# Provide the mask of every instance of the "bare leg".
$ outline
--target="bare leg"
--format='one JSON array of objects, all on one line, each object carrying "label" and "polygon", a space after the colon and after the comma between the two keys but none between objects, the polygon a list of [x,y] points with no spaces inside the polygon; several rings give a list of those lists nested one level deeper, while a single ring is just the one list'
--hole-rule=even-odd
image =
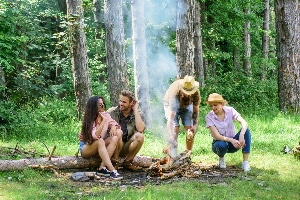
[{"label": "bare leg", "polygon": [[190,127],[192,126],[187,126],[185,127],[186,137],[186,149],[188,150],[192,150],[194,143],[194,138],[196,133],[193,133],[193,136],[191,137],[188,136],[188,129],[192,128]]},{"label": "bare leg", "polygon": [[111,171],[115,170],[110,160],[110,157],[106,148],[105,143],[103,139],[100,139],[95,141],[91,144],[88,144],[83,147],[82,152],[82,157],[87,158],[89,158],[97,154],[97,152],[102,160],[101,165],[99,166],[99,170],[100,169],[105,166]]},{"label": "bare leg", "polygon": [[119,138],[117,142],[117,145],[115,150],[112,156],[113,159],[117,161],[119,159],[119,155],[121,150],[123,146],[122,135],[122,131],[120,129],[117,131],[117,135]]},{"label": "bare leg", "polygon": [[248,161],[249,153],[243,153],[243,161]]},{"label": "bare leg", "polygon": [[141,148],[144,142],[144,135],[142,133],[136,132],[131,138],[130,140],[131,142],[128,147],[127,154],[126,158],[124,162],[133,160],[134,158]]}]

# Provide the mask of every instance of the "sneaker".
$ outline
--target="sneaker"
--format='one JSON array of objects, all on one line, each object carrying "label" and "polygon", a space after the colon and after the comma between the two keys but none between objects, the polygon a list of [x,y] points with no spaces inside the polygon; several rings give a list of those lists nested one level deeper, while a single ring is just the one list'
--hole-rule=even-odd
[{"label": "sneaker", "polygon": [[116,171],[118,170],[112,170],[114,171],[110,172],[110,177],[115,180],[120,180],[124,178]]},{"label": "sneaker", "polygon": [[105,167],[101,168],[99,171],[99,168],[96,172],[97,175],[102,176],[110,176],[110,174],[111,172]]},{"label": "sneaker", "polygon": [[128,170],[136,171],[142,169],[142,167],[138,166],[133,164],[132,161],[127,161],[123,163],[123,168],[130,169]]},{"label": "sneaker", "polygon": [[243,161],[242,163],[242,167],[244,171],[245,172],[246,172],[250,171],[251,168],[249,162],[247,161]]},{"label": "sneaker", "polygon": [[219,168],[224,169],[226,168],[225,158],[223,157],[219,157]]}]

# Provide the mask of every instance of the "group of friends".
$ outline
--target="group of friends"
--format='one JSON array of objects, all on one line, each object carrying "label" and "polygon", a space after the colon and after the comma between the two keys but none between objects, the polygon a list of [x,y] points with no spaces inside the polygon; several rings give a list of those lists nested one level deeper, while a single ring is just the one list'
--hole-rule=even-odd
[{"label": "group of friends", "polygon": [[[81,130],[79,134],[79,151],[83,158],[90,158],[94,156],[100,156],[101,160],[101,164],[96,171],[96,175],[110,177],[116,180],[123,179],[122,175],[118,171],[120,157],[123,158],[122,167],[131,170],[139,170],[142,168],[136,165],[133,161],[143,144],[145,138],[143,133],[145,129],[144,114],[139,108],[139,102],[132,91],[127,90],[123,90],[120,95],[119,100],[119,105],[106,110],[106,104],[104,98],[99,96],[91,96],[87,102]],[[219,156],[219,168],[226,168],[226,163],[224,157],[226,153],[233,153],[241,149],[243,156],[242,167],[244,171],[250,171],[250,166],[248,161],[251,145],[251,134],[247,123],[237,111],[232,107],[226,106],[227,102],[220,94],[213,93],[208,96],[206,103],[210,106],[211,110],[205,117],[207,127],[213,139],[212,144],[212,151]],[[167,120],[168,140],[167,147],[163,149],[163,152],[170,155],[176,154],[178,144],[177,144],[180,125],[180,120],[186,133],[186,151],[192,151],[199,118],[199,108],[201,99],[199,89],[199,83],[191,76],[186,76],[182,79],[178,79],[170,85],[163,98],[165,115]],[[236,134],[234,123],[235,120],[241,124],[241,128]]]}]

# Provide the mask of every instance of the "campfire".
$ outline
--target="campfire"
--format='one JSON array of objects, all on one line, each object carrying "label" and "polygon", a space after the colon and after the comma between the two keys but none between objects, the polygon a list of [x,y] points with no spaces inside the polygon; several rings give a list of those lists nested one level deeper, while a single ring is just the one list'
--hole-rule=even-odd
[{"label": "campfire", "polygon": [[171,178],[175,176],[180,175],[184,177],[192,178],[196,178],[200,176],[202,172],[199,165],[194,165],[191,160],[191,151],[183,151],[185,152],[178,154],[180,155],[174,156],[168,155],[168,156],[158,160],[151,165],[150,166],[147,170],[150,176],[158,176],[162,179],[166,179]]}]

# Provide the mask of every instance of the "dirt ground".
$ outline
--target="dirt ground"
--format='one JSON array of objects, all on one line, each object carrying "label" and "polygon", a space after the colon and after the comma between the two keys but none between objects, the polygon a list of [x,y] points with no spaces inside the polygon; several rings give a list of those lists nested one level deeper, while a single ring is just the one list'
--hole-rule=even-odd
[{"label": "dirt ground", "polygon": [[[56,170],[52,170],[55,175],[59,178],[63,178],[71,184],[78,185],[96,184],[100,184],[106,187],[113,187],[117,186],[122,187],[133,186],[131,187],[139,188],[149,184],[153,185],[157,185],[179,181],[181,180],[205,182],[215,184],[223,182],[228,178],[237,178],[242,171],[242,169],[235,166],[229,166],[225,169],[221,169],[215,165],[208,165],[201,163],[191,163],[192,166],[200,170],[192,171],[194,174],[188,176],[184,176],[180,174],[173,176],[169,178],[162,178],[161,175],[156,174],[149,170],[149,168],[144,168],[139,171],[130,171],[122,168],[118,169],[119,173],[123,176],[123,179],[118,181],[108,178],[102,177],[95,175],[95,169],[78,169]],[[4,159],[27,158],[32,158],[36,152],[26,151],[21,148],[14,148],[0,147],[0,159],[6,160]],[[77,172],[84,172],[84,179],[78,180],[73,180],[72,175]]]},{"label": "dirt ground", "polygon": [[[72,174],[79,171],[77,170],[73,170],[61,171],[59,174],[67,179],[72,182],[85,185],[88,184],[99,184],[109,187],[113,187],[117,186],[122,187],[126,187],[130,186],[136,188],[140,188],[150,184],[151,185],[157,185],[170,183],[178,181],[193,181],[204,182],[212,184],[217,184],[225,181],[225,179],[232,178],[237,178],[242,171],[241,169],[234,166],[229,166],[225,169],[221,169],[217,166],[211,165],[207,165],[205,171],[201,170],[197,176],[193,177],[186,177],[181,175],[177,175],[170,178],[162,179],[161,176],[151,176],[146,168],[140,171],[131,171],[123,169],[118,169],[119,173],[123,176],[123,179],[117,181],[109,178],[101,177],[95,175],[93,170],[84,170],[88,176],[89,180],[82,181],[77,181],[72,179]],[[195,165],[196,163],[192,163]]]}]

